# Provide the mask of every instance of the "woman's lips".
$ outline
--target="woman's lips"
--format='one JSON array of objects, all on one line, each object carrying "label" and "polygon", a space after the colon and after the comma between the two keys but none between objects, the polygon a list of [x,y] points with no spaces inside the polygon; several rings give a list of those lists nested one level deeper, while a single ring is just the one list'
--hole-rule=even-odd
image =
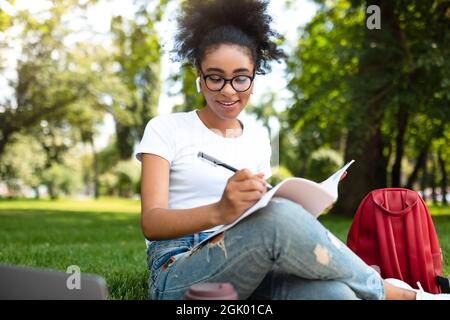
[{"label": "woman's lips", "polygon": [[239,102],[239,100],[232,102],[227,102],[215,101],[218,103],[222,106],[226,108],[232,107],[232,106],[236,105],[237,102]]}]

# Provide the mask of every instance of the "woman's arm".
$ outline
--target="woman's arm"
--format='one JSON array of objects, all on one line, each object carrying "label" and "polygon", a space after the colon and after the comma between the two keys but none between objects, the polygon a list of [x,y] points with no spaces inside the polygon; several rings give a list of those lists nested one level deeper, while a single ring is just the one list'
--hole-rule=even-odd
[{"label": "woman's arm", "polygon": [[142,154],[141,191],[141,226],[144,236],[150,240],[172,239],[202,231],[218,225],[230,223],[239,217],[247,208],[252,206],[264,193],[266,189],[261,174],[254,175],[248,170],[241,170],[234,174],[228,181],[220,201],[199,207],[187,209],[168,209],[168,197],[170,164],[166,159],[152,154]]},{"label": "woman's arm", "polygon": [[215,226],[218,222],[214,221],[216,206],[213,204],[190,209],[168,209],[168,201],[169,179],[170,164],[166,159],[152,154],[142,154],[141,191],[141,225],[144,236],[150,240],[157,240],[177,238],[181,236],[198,232]]}]

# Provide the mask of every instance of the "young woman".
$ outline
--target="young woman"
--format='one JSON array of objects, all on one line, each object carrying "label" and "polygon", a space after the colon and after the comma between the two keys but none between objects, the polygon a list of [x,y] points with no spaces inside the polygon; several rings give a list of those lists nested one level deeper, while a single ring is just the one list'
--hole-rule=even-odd
[{"label": "young woman", "polygon": [[[150,270],[149,290],[151,299],[183,299],[185,293],[191,285],[202,282],[231,282],[236,289],[240,299],[410,299],[431,297],[431,295],[393,286],[383,280],[375,270],[368,266],[299,205],[288,200],[275,197],[267,206],[230,229],[209,240],[196,251],[190,249],[223,224],[230,224],[266,192],[265,180],[270,176],[270,143],[267,134],[260,128],[238,118],[253,92],[255,75],[269,72],[269,62],[283,57],[283,53],[271,39],[276,34],[270,27],[271,18],[267,13],[267,2],[254,0],[225,0],[209,1],[189,1],[178,21],[179,29],[176,38],[176,51],[180,60],[188,60],[198,72],[197,87],[206,100],[206,106],[199,111],[183,112],[157,116],[149,122],[137,151],[137,157],[142,163],[142,230],[147,242],[148,265]],[[197,158],[199,150],[242,170],[234,173],[221,167],[215,167]]]}]

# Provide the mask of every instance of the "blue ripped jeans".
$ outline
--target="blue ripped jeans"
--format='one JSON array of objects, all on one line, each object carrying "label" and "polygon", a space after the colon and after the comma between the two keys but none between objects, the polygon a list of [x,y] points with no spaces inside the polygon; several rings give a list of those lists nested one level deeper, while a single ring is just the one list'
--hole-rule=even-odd
[{"label": "blue ripped jeans", "polygon": [[384,289],[382,279],[376,271],[368,266],[345,245],[327,230],[322,224],[299,205],[289,200],[275,197],[268,205],[215,238],[209,240],[197,250],[190,250],[193,246],[206,237],[208,233],[201,233],[173,240],[154,241],[149,245],[147,250],[150,273],[149,292],[151,299],[183,299],[185,293],[191,285],[201,282],[231,282],[238,293],[240,299],[384,299]]}]

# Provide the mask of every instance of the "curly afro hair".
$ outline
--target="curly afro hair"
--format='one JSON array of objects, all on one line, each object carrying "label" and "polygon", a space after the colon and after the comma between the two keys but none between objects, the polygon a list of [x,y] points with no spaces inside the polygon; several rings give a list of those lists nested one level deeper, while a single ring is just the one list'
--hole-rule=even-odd
[{"label": "curly afro hair", "polygon": [[181,61],[187,60],[187,62],[199,68],[207,51],[221,44],[233,44],[248,48],[251,54],[257,74],[265,74],[271,71],[269,63],[273,60],[278,61],[286,56],[283,50],[279,49],[274,41],[280,37],[278,33],[271,29],[270,25],[272,18],[266,13],[269,1],[247,0],[188,0],[178,20],[178,29],[176,34],[174,51],[177,55],[176,60]]}]

